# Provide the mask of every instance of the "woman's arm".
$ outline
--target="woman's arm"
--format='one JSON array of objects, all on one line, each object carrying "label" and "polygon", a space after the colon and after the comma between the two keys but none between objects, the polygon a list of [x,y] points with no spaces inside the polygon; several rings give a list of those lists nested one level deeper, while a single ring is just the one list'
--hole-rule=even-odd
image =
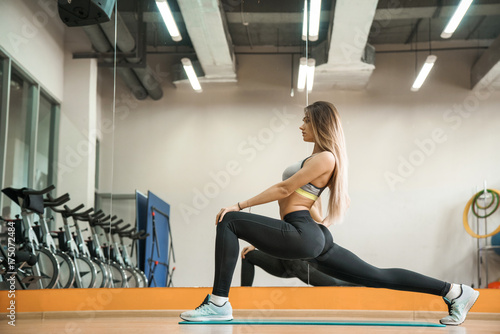
[{"label": "woman's arm", "polygon": [[284,181],[278,183],[267,189],[261,193],[245,201],[240,202],[233,206],[221,209],[216,218],[216,224],[222,220],[226,212],[234,211],[238,211],[248,207],[260,205],[282,199],[287,197],[297,189],[304,185],[309,183],[326,173],[331,173],[335,165],[335,159],[332,153],[324,151],[315,156],[296,173],[291,177]]},{"label": "woman's arm", "polygon": [[334,155],[329,152],[322,152],[314,157],[297,172],[291,177],[286,180],[276,184],[258,195],[246,201],[239,202],[241,209],[249,207],[263,204],[282,199],[287,197],[297,189],[304,185],[309,183],[326,173],[331,173],[335,163]]}]

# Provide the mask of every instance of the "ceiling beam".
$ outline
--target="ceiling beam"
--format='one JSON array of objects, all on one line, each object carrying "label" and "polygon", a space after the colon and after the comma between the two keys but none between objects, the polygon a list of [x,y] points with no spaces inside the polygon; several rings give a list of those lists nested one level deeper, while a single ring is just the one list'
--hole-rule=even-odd
[{"label": "ceiling beam", "polygon": [[[384,20],[398,20],[403,19],[403,20],[423,18],[437,18],[436,16],[443,18],[451,17],[456,9],[456,6],[442,6],[436,15],[438,7],[434,6],[429,7],[410,7],[386,9],[384,8],[377,9],[374,18],[375,21]],[[493,16],[500,15],[500,4],[472,4],[467,12],[467,16]]]},{"label": "ceiling beam", "polygon": [[493,42],[490,46],[481,56],[476,63],[472,66],[471,73],[471,85],[472,89],[481,89],[495,85],[497,90],[500,83],[500,35]]},{"label": "ceiling beam", "polygon": [[[246,23],[253,24],[274,24],[293,23],[302,24],[303,20],[303,12],[274,12],[270,13],[258,12],[260,13],[248,12],[239,13],[231,12],[226,13],[227,20],[229,24],[243,24],[243,18]],[[329,20],[330,12],[329,10],[323,10],[320,14],[320,22],[326,22]]]},{"label": "ceiling beam", "polygon": [[418,19],[412,30],[409,35],[404,44],[408,44],[412,41],[418,30],[420,24],[423,19],[421,18],[419,19]]},{"label": "ceiling beam", "polygon": [[465,40],[469,40],[476,32],[485,20],[487,16],[484,16],[480,17],[475,25],[471,30],[465,39]]}]

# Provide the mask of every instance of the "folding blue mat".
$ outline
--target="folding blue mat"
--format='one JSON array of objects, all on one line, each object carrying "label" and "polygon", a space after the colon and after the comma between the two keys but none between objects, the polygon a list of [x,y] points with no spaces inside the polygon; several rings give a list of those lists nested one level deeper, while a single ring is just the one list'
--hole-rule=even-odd
[{"label": "folding blue mat", "polygon": [[408,327],[446,327],[445,325],[433,323],[404,321],[347,321],[337,320],[333,321],[329,320],[267,320],[260,319],[242,320],[236,320],[229,321],[218,321],[198,322],[182,321],[178,324],[187,325],[322,325],[345,326],[379,326]]}]

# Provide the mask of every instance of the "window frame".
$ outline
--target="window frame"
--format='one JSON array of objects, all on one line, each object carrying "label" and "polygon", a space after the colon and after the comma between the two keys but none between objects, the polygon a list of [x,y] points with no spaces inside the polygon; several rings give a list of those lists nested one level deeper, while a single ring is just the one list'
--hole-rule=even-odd
[{"label": "window frame", "polygon": [[[28,175],[28,183],[26,187],[33,188],[36,177],[36,164],[38,123],[39,119],[40,97],[42,96],[49,101],[51,105],[50,126],[48,179],[48,183],[57,186],[58,152],[59,144],[60,106],[60,102],[56,99],[26,70],[19,64],[6,52],[0,47],[0,65],[2,69],[2,84],[0,104],[0,153],[0,190],[11,185],[5,184],[5,176],[7,168],[7,144],[8,134],[10,97],[11,93],[10,84],[13,70],[31,85],[28,92],[27,111],[28,115],[27,120],[27,132],[29,136]],[[0,207],[3,207],[4,196],[0,196]]]}]

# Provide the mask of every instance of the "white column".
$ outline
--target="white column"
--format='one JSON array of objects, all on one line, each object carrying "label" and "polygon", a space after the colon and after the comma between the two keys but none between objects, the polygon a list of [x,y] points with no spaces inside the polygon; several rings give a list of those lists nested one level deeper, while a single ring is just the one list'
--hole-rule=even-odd
[{"label": "white column", "polygon": [[58,195],[68,192],[71,196],[73,206],[82,203],[87,207],[93,207],[94,203],[95,168],[96,113],[97,93],[97,82],[98,68],[96,59],[72,59],[72,54],[68,52],[65,57],[64,72],[64,86],[63,101],[61,107],[58,174]]}]

